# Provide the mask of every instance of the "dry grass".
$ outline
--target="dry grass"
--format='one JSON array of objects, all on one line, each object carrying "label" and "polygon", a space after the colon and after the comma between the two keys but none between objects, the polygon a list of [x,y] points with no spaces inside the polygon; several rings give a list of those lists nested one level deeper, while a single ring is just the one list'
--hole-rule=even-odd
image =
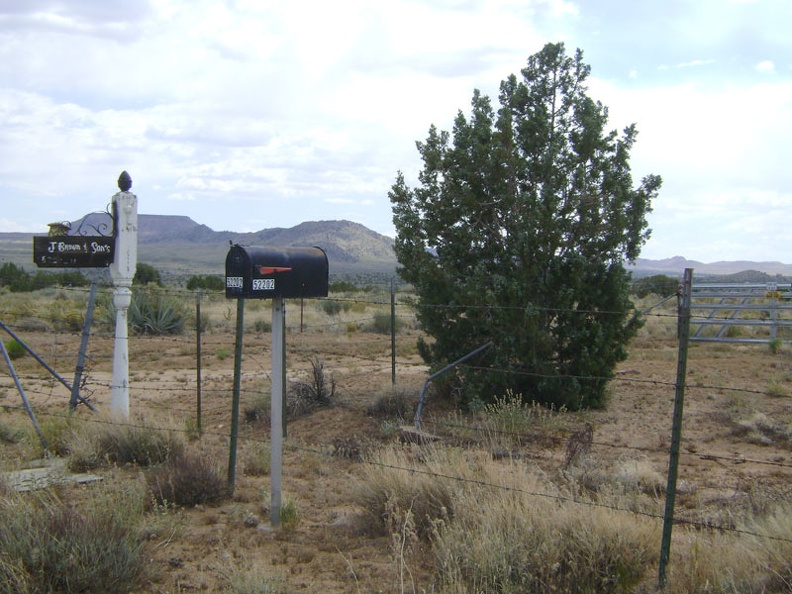
[{"label": "dry grass", "polygon": [[[134,432],[81,408],[71,421],[64,420],[68,397],[41,375],[28,356],[19,360],[45,433],[79,469],[95,469],[108,486],[124,484],[131,498],[111,493],[102,505],[90,496],[95,487],[73,488],[71,502],[81,515],[88,506],[107,505],[126,510],[160,574],[140,591],[284,592],[306,590],[333,592],[435,592],[439,594],[542,592],[647,592],[654,591],[664,493],[676,349],[675,304],[650,317],[621,369],[607,410],[571,414],[534,407],[510,395],[473,415],[449,410],[433,399],[425,413],[426,427],[442,438],[432,446],[392,445],[398,434],[381,430],[413,415],[418,389],[383,389],[390,382],[389,339],[360,331],[386,305],[356,304],[352,295],[339,310],[305,301],[305,333],[299,333],[299,302],[288,303],[290,381],[313,381],[305,361],[322,358],[338,383],[335,406],[317,408],[290,423],[284,463],[285,489],[300,499],[288,498],[280,516],[290,529],[269,532],[255,528],[266,523],[270,453],[265,425],[246,422],[241,428],[241,467],[234,495],[213,505],[176,504],[172,493],[152,498],[145,476],[177,471],[178,450],[199,461],[187,467],[184,493],[196,493],[208,459],[223,464],[227,458],[235,304],[215,297],[202,302],[209,326],[205,337],[204,418],[202,434],[185,443],[185,417],[193,415],[191,337],[184,335],[167,341],[147,338],[132,340],[133,408],[156,414],[133,420]],[[681,478],[692,490],[678,493],[678,517],[696,520],[721,519],[720,529],[681,524],[674,527],[668,594],[687,592],[792,592],[789,489],[789,409],[786,395],[791,360],[784,349],[695,345],[692,349]],[[268,415],[268,336],[255,330],[270,319],[269,303],[251,300],[246,305],[246,348],[243,363],[243,411],[262,401]],[[14,470],[41,454],[13,387],[4,387],[0,399],[4,416],[0,431],[0,464]],[[415,353],[414,336],[398,336],[399,386],[419,386],[426,375]],[[0,554],[0,592],[31,589],[24,563]],[[74,351],[75,335],[32,332],[32,338],[49,358]],[[103,382],[109,373],[109,344],[100,335],[90,346],[98,362],[88,376],[100,375],[95,404],[107,401]],[[33,304],[16,303],[31,320],[44,314]],[[776,383],[775,397],[754,393]],[[0,484],[0,500],[16,497]],[[67,370],[74,362],[69,358],[55,360]],[[772,466],[751,465],[751,458],[771,462]],[[226,359],[215,355],[228,348]]]},{"label": "dry grass", "polygon": [[444,592],[631,592],[653,567],[659,544],[657,524],[645,518],[625,514],[602,506],[608,502],[599,501],[596,506],[577,503],[571,494],[562,493],[539,473],[520,463],[494,464],[480,454],[445,447],[416,450],[412,448],[390,447],[377,453],[365,471],[365,478],[355,489],[355,499],[373,525],[391,535],[402,549],[413,550],[418,540],[430,543]]},{"label": "dry grass", "polygon": [[128,423],[122,422],[117,419],[106,417],[102,419],[91,419],[91,423],[85,423],[72,433],[68,448],[70,453],[69,464],[70,469],[77,472],[82,472],[112,465],[120,465],[133,464],[143,466],[159,464],[180,456],[184,451],[185,444],[183,431],[169,427],[165,424],[157,424],[141,419]]},{"label": "dry grass", "polygon": [[142,513],[140,492],[133,490],[124,492],[108,488],[97,488],[84,508],[77,509],[50,491],[34,497],[14,494],[0,499],[0,539],[3,543],[3,554],[0,558],[0,592],[53,592],[74,593],[127,592],[139,585],[147,574],[148,564],[138,526]]}]

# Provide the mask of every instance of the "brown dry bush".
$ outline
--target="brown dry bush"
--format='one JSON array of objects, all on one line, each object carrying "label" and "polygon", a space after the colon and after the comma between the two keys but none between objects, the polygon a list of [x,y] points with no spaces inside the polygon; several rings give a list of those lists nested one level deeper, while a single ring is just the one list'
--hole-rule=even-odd
[{"label": "brown dry bush", "polygon": [[100,490],[92,497],[92,504],[82,511],[60,500],[51,491],[34,495],[22,494],[6,497],[0,500],[0,540],[3,544],[3,553],[0,557],[0,592],[116,593],[134,591],[146,575],[148,561],[144,552],[144,544],[137,528],[140,506],[134,495]]},{"label": "brown dry bush", "polygon": [[84,424],[75,430],[70,437],[69,448],[70,453],[69,468],[77,473],[113,465],[137,464],[143,467],[162,463],[180,455],[184,450],[184,439],[181,433],[168,427],[156,427],[141,420],[125,423],[109,419],[98,419],[93,422]]},{"label": "brown dry bush", "polygon": [[230,496],[230,490],[216,463],[210,460],[208,456],[197,453],[186,453],[172,459],[166,464],[152,470],[147,478],[150,491],[154,500],[159,505],[173,504],[187,506],[192,506],[202,504],[216,504]]},{"label": "brown dry bush", "polygon": [[402,421],[413,417],[418,397],[414,390],[400,386],[390,386],[377,395],[373,403],[367,407],[367,414],[378,419],[394,419]]}]

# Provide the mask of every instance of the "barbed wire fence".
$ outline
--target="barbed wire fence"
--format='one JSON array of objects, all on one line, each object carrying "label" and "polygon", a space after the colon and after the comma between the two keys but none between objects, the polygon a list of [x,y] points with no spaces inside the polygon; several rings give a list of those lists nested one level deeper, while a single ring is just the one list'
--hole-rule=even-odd
[{"label": "barbed wire fence", "polygon": [[[365,354],[353,349],[344,350],[343,356],[359,363],[363,369],[345,374],[344,381],[352,386],[358,378],[368,377],[371,372],[365,365],[386,368],[395,360],[401,368],[414,368],[419,374],[426,371],[425,365],[414,357],[402,358],[391,347],[391,336],[374,323],[384,315],[398,318],[408,325],[415,320],[409,300],[392,302],[387,292],[359,296],[316,299],[313,309],[321,314],[304,320],[304,303],[290,303],[290,311],[300,311],[299,322],[287,322],[287,332],[293,337],[289,355],[322,355],[314,352],[300,352],[307,346],[298,339],[301,333],[335,333],[358,336],[362,329],[370,329]],[[186,419],[197,413],[195,407],[181,408],[168,401],[170,396],[183,396],[197,390],[205,407],[197,414],[208,418],[221,419],[229,414],[230,375],[214,370],[197,379],[193,370],[185,370],[181,377],[160,377],[153,386],[135,387],[134,374],[132,381],[133,392],[157,402],[172,415]],[[233,324],[232,308],[223,312],[223,294],[197,293],[164,289],[161,293],[189,304],[213,302],[215,316],[220,316],[219,329],[193,335],[188,332],[166,337],[138,336],[137,341],[156,340],[165,346],[165,357],[170,351],[182,356],[198,353],[221,360],[229,356],[234,339],[226,327]],[[0,311],[0,318],[24,337],[25,332],[40,335],[42,330],[51,330],[40,341],[52,366],[61,369],[70,367],[78,357],[72,346],[76,343],[74,326],[69,333],[63,329],[64,315],[53,306],[46,315],[25,303],[10,305],[4,302]],[[71,415],[68,411],[68,393],[44,374],[29,371],[18,376],[31,397],[34,413],[42,418],[71,419],[81,423],[115,423],[112,419],[90,414]],[[252,322],[253,333],[246,336],[243,349],[250,354],[246,359],[242,395],[249,400],[261,397],[269,371],[267,353],[269,347],[265,315]],[[81,388],[89,401],[95,402],[98,395],[109,393],[110,379],[105,369],[112,358],[105,346],[89,349]],[[762,459],[699,450],[678,452],[682,458],[736,465],[749,463],[768,466],[785,473],[792,465],[786,458]],[[662,521],[663,515],[562,495],[523,490],[508,485],[476,481],[477,486],[500,490],[516,490],[533,497],[555,499],[582,506],[606,507],[614,512],[639,515]],[[510,439],[531,441],[532,435],[505,431],[438,417],[426,421],[441,438],[462,430],[475,434],[499,432]],[[744,530],[732,525],[720,524],[673,516],[673,522],[704,530],[714,530],[791,543],[789,539]],[[688,391],[773,397],[779,395],[775,391],[739,386],[697,383],[684,386]],[[680,384],[673,379],[646,379],[618,375],[608,380],[617,384],[648,385],[672,393]],[[384,466],[399,472],[431,475],[438,478],[468,482],[472,479],[407,466],[389,465],[364,457],[358,461],[362,464]],[[285,444],[286,451],[306,452],[326,457],[331,464],[336,450],[332,442],[308,446],[293,440]],[[639,312],[671,325],[677,322],[679,313],[668,309],[669,297]],[[593,439],[590,447],[658,454],[661,448]],[[112,330],[98,325],[92,334],[92,342],[112,341]],[[59,289],[60,293],[80,300],[87,297],[87,289]],[[216,425],[202,428],[203,435],[227,438],[228,434]],[[0,386],[7,394],[13,391],[10,374],[5,369],[0,376]],[[266,446],[267,439],[247,431],[239,438]],[[142,373],[158,374],[157,362],[148,361]],[[2,410],[21,412],[24,406],[3,402]],[[173,426],[157,426],[147,422],[145,428],[163,431],[174,431]],[[199,329],[203,323],[200,308],[192,321]],[[556,428],[560,435],[570,437],[574,429]],[[54,410],[53,404],[62,400],[62,410]],[[133,375],[135,350],[131,352]],[[499,370],[503,373],[531,373]],[[195,362],[200,370],[200,357]],[[593,312],[603,316],[609,312]]]}]

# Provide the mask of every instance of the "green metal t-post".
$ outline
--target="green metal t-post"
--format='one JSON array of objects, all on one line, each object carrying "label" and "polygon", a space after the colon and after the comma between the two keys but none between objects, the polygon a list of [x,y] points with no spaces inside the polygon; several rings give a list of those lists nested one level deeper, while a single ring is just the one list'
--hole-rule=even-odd
[{"label": "green metal t-post", "polygon": [[666,498],[658,577],[658,589],[662,591],[666,584],[666,571],[670,556],[671,537],[673,524],[679,458],[681,441],[684,395],[690,322],[691,300],[691,293],[693,269],[685,269],[682,290],[682,297],[679,313],[678,328],[679,340],[677,374],[673,418],[672,435]]}]

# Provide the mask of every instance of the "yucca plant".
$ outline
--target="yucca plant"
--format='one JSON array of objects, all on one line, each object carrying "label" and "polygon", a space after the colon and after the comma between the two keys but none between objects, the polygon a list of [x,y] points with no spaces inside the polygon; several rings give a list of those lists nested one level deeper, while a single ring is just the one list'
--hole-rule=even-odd
[{"label": "yucca plant", "polygon": [[153,287],[148,288],[135,290],[128,314],[129,323],[135,333],[142,334],[178,334],[182,332],[187,315],[183,301],[167,296]]}]

